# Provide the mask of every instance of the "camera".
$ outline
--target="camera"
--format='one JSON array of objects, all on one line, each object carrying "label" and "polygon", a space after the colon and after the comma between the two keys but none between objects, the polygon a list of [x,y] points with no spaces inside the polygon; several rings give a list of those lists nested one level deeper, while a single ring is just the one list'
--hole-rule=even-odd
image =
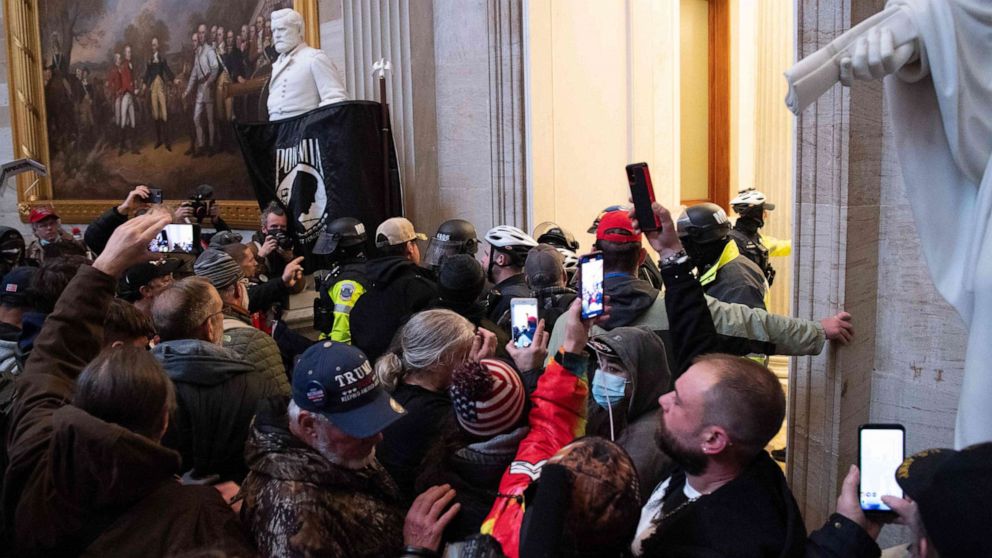
[{"label": "camera", "polygon": [[194,217],[198,222],[205,220],[209,217],[210,209],[214,201],[213,199],[214,191],[213,187],[207,184],[202,184],[195,189],[193,193],[185,204],[192,208]]},{"label": "camera", "polygon": [[145,199],[146,202],[152,204],[161,204],[163,201],[163,193],[161,189],[149,187],[149,191],[150,195]]},{"label": "camera", "polygon": [[269,232],[267,236],[274,238],[279,248],[283,250],[288,250],[292,248],[293,243],[291,238],[286,231],[281,230],[277,229]]}]

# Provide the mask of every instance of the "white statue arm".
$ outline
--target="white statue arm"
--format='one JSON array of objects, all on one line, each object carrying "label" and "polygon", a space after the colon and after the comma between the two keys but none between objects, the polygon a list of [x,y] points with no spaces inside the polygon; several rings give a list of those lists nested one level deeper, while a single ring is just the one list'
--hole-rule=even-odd
[{"label": "white statue arm", "polygon": [[[897,71],[901,79],[914,82],[928,74],[925,55],[919,33],[908,12],[898,5],[894,5],[866,19],[838,37],[826,46],[799,61],[785,73],[789,88],[785,103],[794,114],[798,114],[839,81],[848,87],[854,79],[868,80],[877,79]],[[912,60],[919,60],[919,65],[906,65]]]},{"label": "white statue arm", "polygon": [[323,51],[317,50],[311,62],[311,73],[319,93],[320,99],[319,106],[324,106],[333,103],[343,101],[348,99],[347,93],[345,89],[338,70],[331,59]]}]

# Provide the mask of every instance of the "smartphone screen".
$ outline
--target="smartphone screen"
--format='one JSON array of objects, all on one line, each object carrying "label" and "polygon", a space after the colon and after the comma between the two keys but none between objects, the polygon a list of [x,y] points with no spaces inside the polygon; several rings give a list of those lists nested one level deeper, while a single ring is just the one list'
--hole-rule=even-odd
[{"label": "smartphone screen", "polygon": [[859,427],[859,456],[860,484],[859,491],[860,507],[867,512],[892,512],[891,508],[882,502],[881,497],[887,495],[903,497],[903,493],[896,480],[896,471],[905,459],[905,436],[903,426],[894,424],[866,424]]},{"label": "smartphone screen", "polygon": [[652,210],[652,204],[655,200],[653,188],[647,163],[636,163],[626,166],[627,176],[635,211],[639,226],[642,231],[654,231],[660,228]]},{"label": "smartphone screen", "polygon": [[538,302],[536,298],[515,298],[511,300],[511,329],[513,341],[516,347],[523,348],[530,346],[534,339],[538,322]]},{"label": "smartphone screen", "polygon": [[150,242],[149,247],[149,251],[157,253],[194,253],[194,247],[197,236],[195,225],[189,224],[169,224],[161,231],[157,237]]},{"label": "smartphone screen", "polygon": [[581,256],[579,261],[580,273],[580,290],[582,308],[581,317],[586,319],[602,315],[604,311],[603,277],[604,279],[603,257],[601,252],[595,252]]}]

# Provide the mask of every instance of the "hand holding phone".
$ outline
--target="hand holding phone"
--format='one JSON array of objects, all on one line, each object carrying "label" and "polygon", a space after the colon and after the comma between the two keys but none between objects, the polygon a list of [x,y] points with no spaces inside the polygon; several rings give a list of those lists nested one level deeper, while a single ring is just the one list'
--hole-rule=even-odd
[{"label": "hand holding phone", "polygon": [[533,343],[535,336],[539,319],[538,312],[538,302],[536,298],[515,298],[511,300],[511,326],[512,338],[516,347],[521,348],[525,348],[529,346]]},{"label": "hand holding phone", "polygon": [[603,281],[604,277],[604,266],[602,252],[594,252],[581,256],[579,260],[579,290],[582,307],[580,317],[584,320],[600,316],[605,310]]},{"label": "hand holding phone", "polygon": [[641,230],[645,232],[660,230],[661,225],[654,214],[652,207],[655,197],[647,163],[627,164],[626,169],[628,182],[635,209],[635,214]]},{"label": "hand holding phone", "polygon": [[859,499],[860,507],[868,515],[894,515],[892,509],[883,502],[881,497],[887,495],[903,497],[903,493],[896,480],[896,471],[905,459],[905,431],[903,426],[898,424],[865,424],[859,427],[859,466],[860,472]]},{"label": "hand holding phone", "polygon": [[199,227],[191,224],[169,224],[149,243],[149,251],[155,253],[194,253],[194,248],[199,237]]}]

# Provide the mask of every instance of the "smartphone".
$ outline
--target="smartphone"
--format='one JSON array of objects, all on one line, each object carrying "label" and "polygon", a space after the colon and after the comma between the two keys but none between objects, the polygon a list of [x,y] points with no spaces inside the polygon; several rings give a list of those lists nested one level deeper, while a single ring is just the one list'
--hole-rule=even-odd
[{"label": "smartphone", "polygon": [[861,509],[868,514],[884,515],[895,513],[881,501],[881,496],[888,495],[902,497],[903,493],[896,480],[896,472],[905,458],[905,431],[903,426],[898,424],[864,424],[859,427],[859,453],[858,457],[860,473],[859,499]]},{"label": "smartphone", "polygon": [[643,231],[654,231],[659,230],[661,226],[654,214],[652,207],[655,197],[647,163],[627,164],[626,170],[629,186],[635,210],[635,214],[639,224],[639,228]]},{"label": "smartphone", "polygon": [[156,253],[184,253],[193,254],[199,235],[198,226],[190,224],[169,224],[149,243],[149,251]]},{"label": "smartphone", "polygon": [[602,315],[605,309],[603,283],[604,275],[603,252],[593,252],[582,256],[579,260],[579,283],[582,308],[580,317],[587,319]]},{"label": "smartphone", "polygon": [[163,194],[161,189],[157,188],[149,188],[150,194],[146,201],[151,204],[161,204],[163,201]]},{"label": "smartphone", "polygon": [[524,348],[530,346],[534,338],[539,318],[538,313],[538,302],[536,298],[513,298],[511,301],[511,329],[513,342],[517,348]]}]

